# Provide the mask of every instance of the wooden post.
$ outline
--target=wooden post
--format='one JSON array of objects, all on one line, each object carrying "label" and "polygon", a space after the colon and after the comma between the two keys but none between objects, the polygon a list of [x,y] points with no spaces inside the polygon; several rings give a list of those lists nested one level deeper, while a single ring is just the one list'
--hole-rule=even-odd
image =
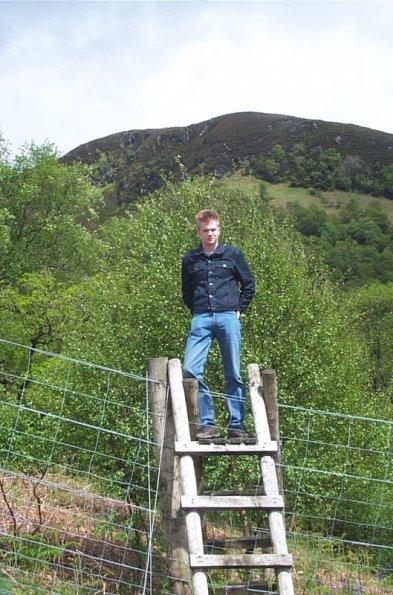
[{"label": "wooden post", "polygon": [[[188,415],[183,384],[181,364],[179,359],[171,359],[168,363],[168,371],[173,413],[176,431],[176,437],[179,442],[191,442],[191,436],[188,421]],[[186,520],[188,539],[189,555],[203,555],[204,551],[201,521],[199,514],[194,509],[186,512]],[[193,458],[187,454],[180,457],[180,468],[181,474],[182,492],[184,496],[197,496],[197,486],[195,470]],[[193,595],[208,595],[208,588],[207,575],[202,571],[196,568],[192,575]]]},{"label": "wooden post", "polygon": [[[270,431],[262,388],[262,382],[258,364],[251,364],[247,366],[251,404],[252,408],[257,439],[257,442],[262,442],[270,439]],[[285,526],[283,514],[277,510],[272,510],[268,515],[270,532],[274,554],[288,554]],[[276,466],[273,457],[269,456],[261,456],[261,470],[265,494],[274,497],[278,495],[279,491],[276,470]],[[278,590],[281,595],[294,595],[293,583],[291,573],[289,568],[277,569],[277,574]]]},{"label": "wooden post", "polygon": [[[199,430],[200,423],[199,408],[199,389],[198,380],[191,378],[183,379],[183,384],[185,395],[188,415],[191,440],[196,440],[196,435]],[[203,461],[202,457],[198,457],[194,462],[197,484],[198,493],[202,492],[203,470]]]},{"label": "wooden post", "polygon": [[279,426],[278,397],[276,371],[273,369],[266,369],[262,371],[262,376],[263,396],[265,404],[267,417],[271,436],[271,439],[277,441],[278,449],[276,457],[275,457],[277,465],[277,478],[279,486],[279,493],[283,496],[283,478],[281,464],[281,448]]},{"label": "wooden post", "polygon": [[183,380],[183,384],[185,395],[189,422],[191,439],[194,440],[199,429],[199,404],[198,395],[199,391],[198,386],[198,381],[193,378],[188,378]]},{"label": "wooden post", "polygon": [[160,467],[159,484],[160,501],[163,518],[163,525],[167,550],[167,561],[168,575],[172,580],[172,587],[174,595],[191,595],[191,570],[189,564],[185,518],[181,508],[181,487],[179,461],[174,454],[175,430],[171,403],[169,397],[167,373],[168,358],[155,358],[148,361],[149,394],[153,420],[153,431],[157,461]]}]

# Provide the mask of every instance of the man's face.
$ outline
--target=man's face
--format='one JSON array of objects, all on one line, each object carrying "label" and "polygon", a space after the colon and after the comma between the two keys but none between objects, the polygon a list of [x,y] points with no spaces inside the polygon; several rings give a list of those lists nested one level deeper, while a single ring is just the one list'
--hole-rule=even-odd
[{"label": "man's face", "polygon": [[220,233],[220,228],[219,221],[213,219],[206,222],[201,223],[198,229],[198,235],[201,240],[203,248],[209,251],[214,250],[217,246]]}]

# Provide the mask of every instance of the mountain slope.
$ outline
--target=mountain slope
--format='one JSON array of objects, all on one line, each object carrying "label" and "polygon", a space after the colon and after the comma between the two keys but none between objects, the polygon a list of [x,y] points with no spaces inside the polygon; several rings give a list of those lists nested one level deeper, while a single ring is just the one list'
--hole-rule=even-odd
[{"label": "mountain slope", "polygon": [[178,170],[175,157],[180,156],[182,162],[190,173],[206,173],[215,172],[222,175],[232,170],[234,166],[248,165],[250,159],[265,155],[278,143],[286,150],[301,142],[308,152],[318,149],[333,148],[344,156],[356,155],[366,163],[390,164],[393,160],[393,134],[386,133],[350,124],[343,124],[279,115],[250,112],[225,115],[189,126],[158,129],[134,130],[117,133],[83,144],[66,154],[62,159],[63,163],[83,162],[94,166],[94,174],[98,183],[115,183],[117,203],[129,203],[138,196],[156,188],[162,183],[160,173]]}]

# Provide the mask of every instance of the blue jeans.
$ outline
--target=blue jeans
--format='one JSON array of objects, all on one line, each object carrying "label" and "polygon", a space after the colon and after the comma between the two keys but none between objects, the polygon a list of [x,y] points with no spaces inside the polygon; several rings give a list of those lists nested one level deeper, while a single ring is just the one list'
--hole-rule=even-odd
[{"label": "blue jeans", "polygon": [[204,382],[204,371],[210,349],[215,337],[218,341],[222,356],[226,387],[227,405],[230,417],[228,427],[232,429],[244,429],[246,390],[240,372],[241,350],[241,323],[236,312],[226,312],[197,314],[192,318],[191,329],[187,342],[183,366],[183,378],[197,378],[199,385],[199,399],[200,423],[202,431],[208,426],[216,425],[215,412],[212,396],[208,387]]}]

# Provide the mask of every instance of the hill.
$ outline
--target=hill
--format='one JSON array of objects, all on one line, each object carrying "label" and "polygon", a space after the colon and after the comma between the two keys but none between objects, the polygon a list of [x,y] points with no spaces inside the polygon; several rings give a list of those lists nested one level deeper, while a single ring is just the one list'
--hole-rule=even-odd
[{"label": "hill", "polygon": [[343,157],[354,156],[370,166],[391,164],[393,160],[393,134],[386,133],[354,125],[299,118],[290,116],[249,112],[224,115],[189,126],[158,129],[133,130],[116,133],[81,145],[68,153],[62,158],[62,162],[68,164],[80,161],[94,166],[93,172],[97,184],[113,184],[117,205],[132,202],[137,197],[157,188],[162,184],[161,172],[177,172],[176,160],[178,155],[188,172],[197,174],[214,172],[219,175],[225,175],[236,167],[248,167],[252,161],[268,155],[275,145],[281,145],[286,152],[301,144],[307,153],[334,148]]}]

